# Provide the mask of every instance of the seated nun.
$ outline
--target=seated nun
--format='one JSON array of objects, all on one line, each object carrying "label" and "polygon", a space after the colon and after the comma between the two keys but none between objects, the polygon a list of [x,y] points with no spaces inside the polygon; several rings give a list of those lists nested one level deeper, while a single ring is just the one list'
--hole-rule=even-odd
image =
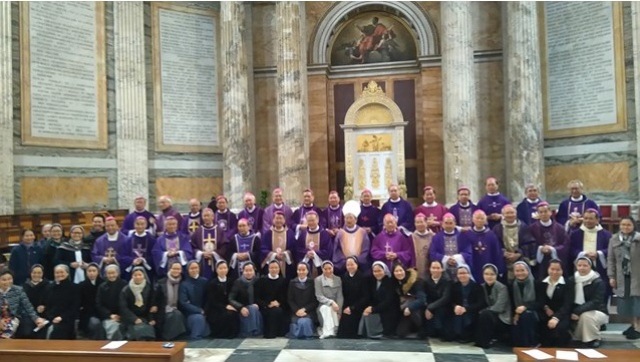
[{"label": "seated nun", "polygon": [[309,276],[310,266],[303,262],[297,264],[297,277],[290,281],[287,300],[291,311],[291,322],[289,332],[289,338],[300,339],[308,339],[314,337],[314,327],[317,321],[317,315],[315,312],[318,305],[318,301],[315,294],[314,281]]},{"label": "seated nun", "polygon": [[120,330],[121,324],[121,317],[119,307],[119,296],[123,289],[127,286],[127,282],[120,278],[120,267],[114,263],[105,267],[105,273],[106,281],[101,284],[98,288],[96,296],[96,310],[105,334],[104,337],[109,340],[122,340],[123,336]]},{"label": "seated nun", "polygon": [[395,286],[390,277],[390,272],[385,262],[377,261],[372,264],[372,275],[367,284],[369,300],[362,313],[358,331],[359,335],[367,338],[378,339],[385,337],[390,338],[394,336],[396,331],[399,314],[399,301],[395,292]]},{"label": "seated nun", "polygon": [[344,300],[343,296],[341,279],[334,275],[334,267],[331,261],[326,260],[321,264],[322,274],[316,278],[314,282],[315,286],[315,292],[319,305],[317,311],[320,326],[318,330],[320,339],[335,337],[337,333]]},{"label": "seated nun", "polygon": [[234,283],[229,296],[229,302],[235,309],[239,311],[240,319],[240,338],[260,336],[263,332],[263,322],[262,315],[256,300],[256,292],[255,284],[259,279],[256,274],[256,268],[252,261],[243,264],[241,270],[242,274]]},{"label": "seated nun", "polygon": [[586,344],[590,348],[599,348],[601,339],[600,328],[609,322],[605,301],[606,287],[600,276],[594,269],[594,265],[592,260],[586,256],[577,258],[575,265],[576,270],[571,280],[570,284],[575,285],[575,290],[571,318],[574,324],[573,331],[574,339],[579,340]]}]

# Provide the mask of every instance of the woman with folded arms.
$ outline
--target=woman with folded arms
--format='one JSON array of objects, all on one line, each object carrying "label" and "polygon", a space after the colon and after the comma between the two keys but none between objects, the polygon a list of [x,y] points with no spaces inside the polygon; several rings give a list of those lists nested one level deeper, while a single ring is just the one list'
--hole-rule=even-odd
[{"label": "woman with folded arms", "polygon": [[419,339],[424,337],[423,323],[426,300],[426,296],[423,279],[418,277],[418,271],[413,268],[407,268],[398,261],[393,267],[393,277],[396,284],[396,294],[399,299],[399,305],[400,317],[396,332],[399,338],[406,338],[410,333],[418,333]]},{"label": "woman with folded arms", "polygon": [[207,280],[200,275],[200,263],[192,259],[187,265],[187,275],[181,283],[180,282],[178,304],[179,308],[186,318],[186,327],[190,340],[198,340],[206,337],[210,335],[210,329],[206,321],[205,312],[204,308],[206,303],[206,290]]},{"label": "woman with folded arms", "polygon": [[274,338],[284,336],[288,327],[287,318],[288,314],[287,299],[287,292],[288,282],[281,273],[280,264],[277,260],[272,260],[268,265],[268,273],[260,278],[256,285],[256,301],[259,307],[263,317],[264,329],[264,338]]},{"label": "woman with folded arms", "polygon": [[570,317],[571,309],[573,301],[574,286],[565,281],[563,274],[562,262],[558,259],[551,259],[548,264],[548,275],[543,281],[538,284],[536,293],[542,307],[539,311],[540,341],[543,347],[566,347],[571,341],[571,336],[569,332],[571,322]]},{"label": "woman with folded arms", "polygon": [[122,340],[123,338],[120,328],[121,318],[119,308],[119,297],[122,290],[127,286],[127,282],[120,278],[120,267],[115,264],[111,264],[105,267],[105,275],[106,279],[98,288],[96,298],[96,307],[97,313],[101,321],[101,325],[105,333],[104,337],[108,340]]},{"label": "woman with folded arms", "polygon": [[101,326],[101,322],[98,316],[96,306],[96,299],[98,288],[103,283],[103,279],[100,276],[100,269],[97,263],[88,263],[88,265],[85,271],[85,280],[79,284],[81,297],[81,301],[79,319],[79,329],[83,334],[85,336],[93,340],[101,340],[105,339],[105,333]]},{"label": "woman with folded arms", "polygon": [[238,311],[230,304],[229,297],[233,282],[228,276],[229,268],[226,261],[222,260],[215,263],[216,272],[207,285],[207,295],[205,309],[206,318],[211,330],[211,338],[224,338],[231,339],[236,337],[239,332],[239,322]]}]

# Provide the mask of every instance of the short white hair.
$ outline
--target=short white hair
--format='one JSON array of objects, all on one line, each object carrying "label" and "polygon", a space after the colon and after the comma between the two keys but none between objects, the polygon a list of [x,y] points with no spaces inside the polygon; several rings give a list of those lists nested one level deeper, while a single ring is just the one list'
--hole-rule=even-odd
[{"label": "short white hair", "polygon": [[160,196],[158,200],[159,201],[165,200],[166,201],[170,204],[172,204],[172,201],[170,197],[166,195],[162,195],[164,196]]}]

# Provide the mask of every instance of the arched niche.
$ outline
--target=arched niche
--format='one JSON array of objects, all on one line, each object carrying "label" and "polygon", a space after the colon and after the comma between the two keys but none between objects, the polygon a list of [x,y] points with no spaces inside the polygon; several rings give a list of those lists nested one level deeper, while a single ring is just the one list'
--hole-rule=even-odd
[{"label": "arched niche", "polygon": [[344,124],[340,126],[344,131],[345,153],[345,186],[344,190],[345,200],[354,199],[365,189],[371,190],[374,199],[388,199],[387,189],[390,184],[398,184],[404,197],[406,197],[406,186],[404,140],[404,127],[408,124],[404,120],[400,108],[382,89],[376,82],[370,81],[363,89],[359,98],[351,105],[346,114]]},{"label": "arched niche", "polygon": [[309,58],[312,64],[330,64],[330,47],[341,25],[355,16],[367,11],[382,11],[387,12],[401,19],[413,34],[416,44],[418,57],[437,55],[439,51],[439,44],[437,30],[435,25],[420,6],[414,2],[366,1],[368,2],[339,2],[330,9],[316,26],[312,45],[310,51]]}]

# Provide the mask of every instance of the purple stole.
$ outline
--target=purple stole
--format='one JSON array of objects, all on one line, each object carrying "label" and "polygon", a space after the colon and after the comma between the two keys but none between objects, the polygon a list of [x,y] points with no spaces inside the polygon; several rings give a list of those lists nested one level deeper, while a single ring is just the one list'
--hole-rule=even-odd
[{"label": "purple stole", "polygon": [[216,211],[215,216],[215,222],[225,234],[225,237],[228,241],[234,233],[235,235],[235,231],[237,224],[237,219],[236,215],[231,212],[228,208],[225,213],[221,213],[218,211]]},{"label": "purple stole", "polygon": [[[224,253],[222,250],[222,246],[218,244],[221,240],[218,234],[218,226],[214,224],[212,227],[206,227],[205,225],[201,225],[191,237],[191,242],[196,258],[201,264],[202,276],[209,279],[215,274],[215,264],[219,261],[224,259]],[[203,252],[213,252],[213,259],[205,259],[203,256]]]},{"label": "purple stole", "polygon": [[202,223],[202,216],[201,212],[198,212],[195,216],[190,213],[185,221],[185,227],[183,228],[183,232],[189,236],[193,234],[198,228]]},{"label": "purple stole", "polygon": [[[253,250],[256,237],[257,234],[251,233],[246,236],[241,236],[240,234],[236,234],[234,238],[237,253],[247,253],[251,254]],[[255,264],[256,261],[252,260],[250,256],[249,260],[239,261],[237,259],[237,255],[233,255],[231,258],[231,267],[236,268],[239,272],[243,267],[245,263],[252,262]],[[237,268],[235,267],[237,263]]]},{"label": "purple stole", "polygon": [[[165,233],[165,250],[168,252],[176,251],[180,251],[180,245],[179,232],[172,235]],[[175,262],[181,262],[180,256],[178,255],[171,257],[167,257],[167,269],[169,269],[170,265]]]},{"label": "purple stole", "polygon": [[[461,235],[458,233],[449,234],[445,232],[443,236],[444,240],[444,254],[447,256],[452,256],[457,254],[461,254],[458,245],[458,238]],[[457,266],[452,266],[445,264],[446,269],[453,281],[457,281]]]},{"label": "purple stole", "polygon": [[103,257],[110,257],[115,258],[115,264],[120,266],[120,262],[121,262],[124,255],[119,255],[118,252],[122,250],[122,248],[126,241],[126,236],[119,231],[117,233],[117,239],[114,241],[109,241],[107,232],[97,239],[94,245],[92,252],[92,258],[94,262],[99,264],[101,271],[107,266],[103,264]]},{"label": "purple stole", "polygon": [[255,206],[253,211],[249,211],[245,207],[238,215],[238,219],[246,218],[252,233],[262,233],[262,223],[263,211],[259,207]]},{"label": "purple stole", "polygon": [[344,219],[342,213],[342,208],[343,207],[339,206],[335,209],[333,209],[329,206],[324,210],[325,218],[326,229],[334,230],[342,228],[344,223]]},{"label": "purple stole", "polygon": [[[134,232],[130,237],[130,239],[132,262],[139,258],[143,259],[143,264],[142,264],[149,274],[153,270],[149,263],[151,257],[150,253],[153,247],[155,240],[146,230],[143,236],[139,236]],[[126,270],[128,273],[133,267],[133,263]]]}]

